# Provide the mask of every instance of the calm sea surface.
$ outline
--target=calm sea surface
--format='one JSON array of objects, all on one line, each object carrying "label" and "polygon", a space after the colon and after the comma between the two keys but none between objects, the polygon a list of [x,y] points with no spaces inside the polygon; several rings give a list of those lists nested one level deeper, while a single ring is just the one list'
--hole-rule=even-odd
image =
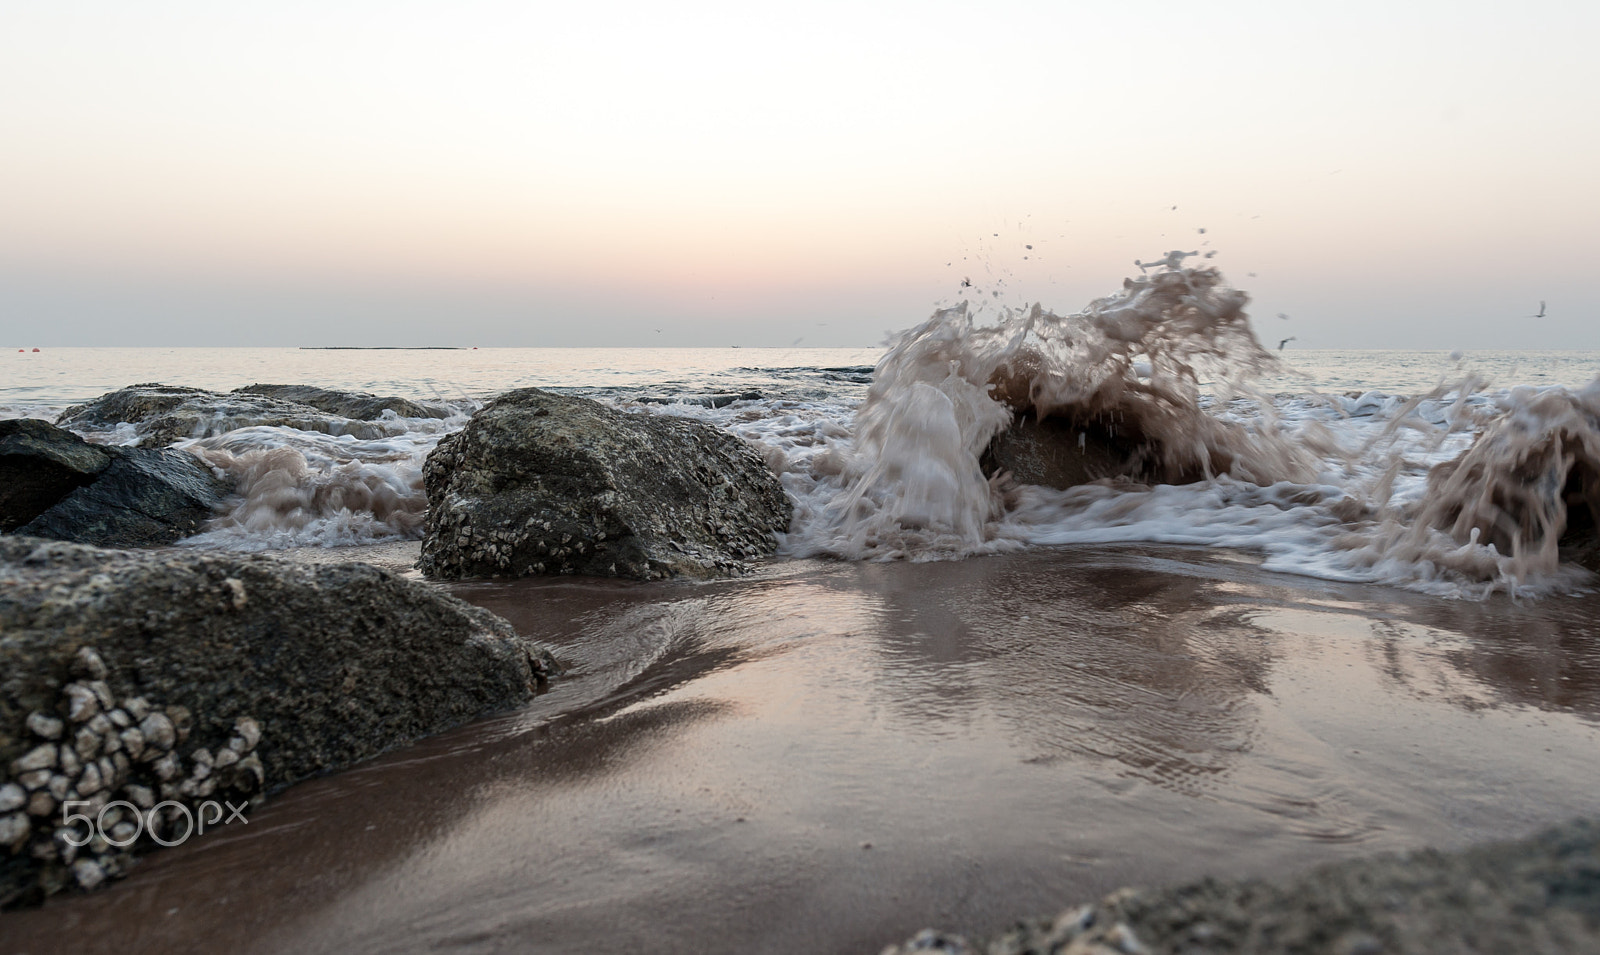
[{"label": "calm sea surface", "polygon": [[[535,386],[624,392],[634,390],[694,392],[757,389],[823,398],[832,387],[843,397],[858,397],[858,381],[827,378],[826,370],[870,367],[882,356],[882,348],[616,348],[522,348],[369,350],[270,348],[63,348],[0,355],[0,413],[28,408],[61,408],[140,381],[227,390],[254,383],[306,384],[415,398],[482,399],[512,388]],[[1496,385],[1583,385],[1600,376],[1600,351],[1483,351],[1452,358],[1452,353],[1429,351],[1287,351],[1282,353],[1288,372],[1263,381],[1268,390],[1279,392],[1377,390],[1413,395],[1472,370]]]}]

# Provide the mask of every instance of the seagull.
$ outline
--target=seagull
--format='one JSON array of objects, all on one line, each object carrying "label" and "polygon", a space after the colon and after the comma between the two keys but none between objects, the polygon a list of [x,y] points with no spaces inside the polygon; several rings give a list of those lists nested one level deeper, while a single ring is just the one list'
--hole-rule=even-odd
[{"label": "seagull", "polygon": [[1296,340],[1295,336],[1291,336],[1280,341],[1278,348],[1279,351],[1282,351],[1288,342]]},{"label": "seagull", "polygon": [[1535,318],[1543,318],[1546,314],[1546,302],[1543,300],[1540,301],[1540,308],[1537,314],[1530,317]]}]

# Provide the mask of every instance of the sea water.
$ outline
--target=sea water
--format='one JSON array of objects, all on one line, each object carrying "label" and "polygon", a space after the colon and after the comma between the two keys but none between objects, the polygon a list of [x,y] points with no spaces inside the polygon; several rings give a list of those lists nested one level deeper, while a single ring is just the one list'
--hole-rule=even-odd
[{"label": "sea water", "polygon": [[[779,556],[856,559],[953,559],[1020,548],[1138,541],[1245,549],[1270,568],[1343,581],[1379,581],[1445,595],[1471,597],[1497,591],[1531,595],[1585,588],[1592,576],[1560,553],[1567,509],[1600,464],[1600,352],[1268,351],[1257,341],[1245,296],[1215,270],[1177,265],[1128,279],[1123,288],[1075,313],[958,305],[872,349],[654,348],[551,349],[71,348],[3,353],[0,415],[53,418],[69,407],[128,384],[153,381],[225,391],[255,383],[306,384],[427,400],[450,408],[447,418],[386,418],[376,438],[220,422],[176,443],[233,479],[239,491],[228,510],[185,546],[253,550],[348,546],[421,537],[425,508],[420,467],[431,449],[497,393],[529,385],[589,396],[635,413],[685,415],[731,431],[760,449],[796,504]],[[1139,480],[1104,481],[1065,490],[1018,485],[979,469],[983,448],[1022,411],[1078,421],[1100,421],[1138,433],[1150,451]],[[136,424],[83,432],[90,441],[135,445],[147,439]],[[1432,470],[1471,448],[1479,456],[1447,481]]]},{"label": "sea water", "polygon": [[[1276,876],[1377,850],[1461,846],[1600,811],[1592,760],[1600,744],[1600,615],[1587,571],[1553,537],[1589,467],[1599,353],[1317,352],[1261,348],[1239,299],[1220,280],[1169,268],[1073,313],[941,311],[879,349],[531,349],[328,351],[285,349],[66,349],[5,354],[4,413],[43,416],[140,380],[226,390],[257,382],[309,384],[444,402],[451,417],[385,420],[381,436],[358,439],[268,427],[202,427],[176,445],[240,479],[240,496],[189,547],[366,555],[372,542],[414,548],[425,453],[497,392],[532,385],[589,395],[632,413],[689,415],[742,436],[765,455],[797,507],[777,556],[744,579],[687,583],[543,578],[448,585],[553,649],[567,669],[534,703],[274,795],[248,822],[151,856],[110,889],[0,918],[12,947],[125,953],[224,947],[240,951],[876,951],[929,925],[981,934],[1130,885],[1212,876]],[[1063,490],[1020,485],[979,468],[981,446],[1022,405],[1129,423],[1158,438],[1140,476]],[[85,435],[126,445],[146,439],[132,424]]]}]

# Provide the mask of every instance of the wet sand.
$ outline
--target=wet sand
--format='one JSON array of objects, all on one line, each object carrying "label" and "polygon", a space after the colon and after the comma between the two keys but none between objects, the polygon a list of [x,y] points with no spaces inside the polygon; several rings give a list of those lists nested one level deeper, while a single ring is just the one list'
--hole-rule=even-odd
[{"label": "wet sand", "polygon": [[1165,548],[1046,551],[935,564],[782,563],[742,582],[651,584],[565,579],[455,585],[452,590],[555,646],[571,670],[528,709],[479,722],[275,796],[249,820],[145,859],[131,877],[107,890],[0,917],[5,951],[160,952],[215,947],[247,952],[446,951],[875,952],[929,924],[975,936],[1131,884],[1161,884],[1205,875],[1270,876],[1379,850],[1462,846],[1600,812],[1593,770],[1600,734],[1600,596],[1472,603],[1268,574],[1248,557]]}]

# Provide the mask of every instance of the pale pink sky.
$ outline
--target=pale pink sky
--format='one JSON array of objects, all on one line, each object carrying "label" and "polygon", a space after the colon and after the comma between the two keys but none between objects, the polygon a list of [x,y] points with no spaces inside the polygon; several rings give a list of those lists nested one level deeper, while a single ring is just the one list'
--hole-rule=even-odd
[{"label": "pale pink sky", "polygon": [[[866,345],[956,299],[963,276],[1007,302],[1071,310],[1117,287],[1133,261],[1175,248],[1216,250],[1215,263],[1254,297],[1266,338],[1292,332],[1303,347],[1600,347],[1600,295],[1589,281],[1600,218],[1600,61],[1588,48],[1600,27],[1595,3],[1097,4],[671,4],[386,3],[332,0],[253,7],[186,2],[34,4],[0,14],[0,339],[38,344],[755,344]],[[1545,299],[1550,317],[1527,322]]]}]

